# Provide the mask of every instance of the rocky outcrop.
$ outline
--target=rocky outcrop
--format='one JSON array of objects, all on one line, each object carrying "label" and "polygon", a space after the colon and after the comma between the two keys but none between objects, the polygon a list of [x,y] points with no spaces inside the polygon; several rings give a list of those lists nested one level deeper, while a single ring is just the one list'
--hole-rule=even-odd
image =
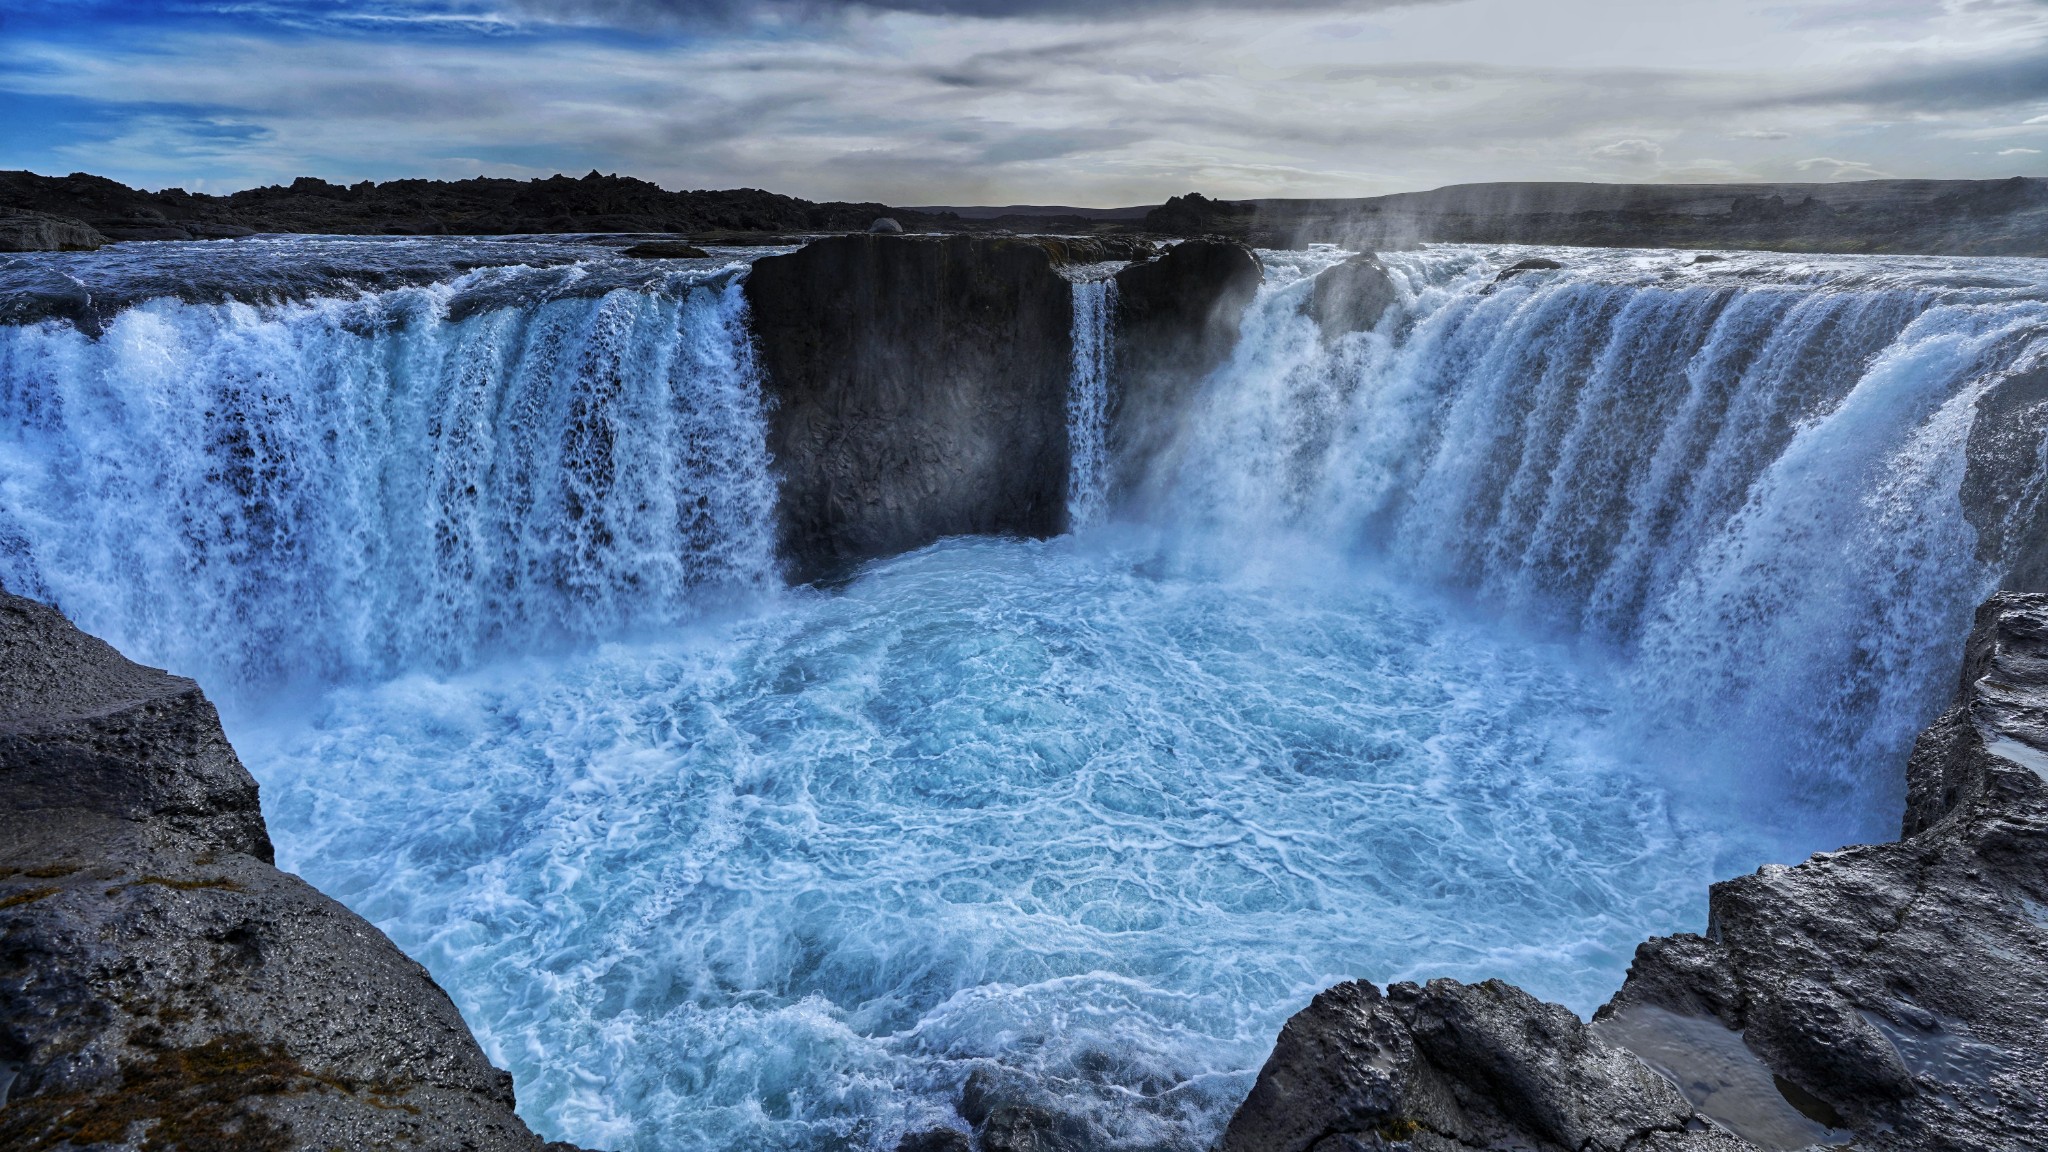
[{"label": "rocky outcrop", "polygon": [[779,534],[788,576],[801,582],[833,577],[864,561],[960,534],[1050,535],[1064,530],[1068,459],[1065,405],[1071,360],[1072,288],[1059,266],[1130,257],[1144,250],[1129,243],[1001,238],[901,236],[877,233],[821,239],[791,254],[760,259],[748,274],[746,290],[771,410],[769,444],[780,477]]},{"label": "rocky outcrop", "polygon": [[1169,450],[1203,379],[1228,358],[1235,347],[1243,314],[1263,276],[1257,257],[1241,243],[1192,239],[1172,246],[1155,258],[1132,264],[1116,273],[1117,301],[1115,360],[1108,437],[1117,474],[1112,484],[1124,492],[1140,486]]},{"label": "rocky outcrop", "polygon": [[1601,1041],[1571,1012],[1495,980],[1472,986],[1440,979],[1423,986],[1396,983],[1383,994],[1370,983],[1350,983],[1328,990],[1288,1023],[1250,1096],[1233,1118],[1223,1142],[1224,1152],[1345,1152],[1357,1148],[1401,1147],[1430,1152],[1483,1148],[1621,1152],[1640,1149],[1748,1149],[1702,1120],[1676,1086],[1618,1047]]},{"label": "rocky outcrop", "polygon": [[1052,535],[1063,528],[1067,454],[1063,409],[1070,354],[1071,290],[1042,246],[1024,242],[869,234],[819,240],[792,254],[756,261],[746,285],[771,410],[769,444],[782,485],[778,509],[781,551],[791,579],[806,581],[836,575],[867,559],[909,550],[953,534]]},{"label": "rocky outcrop", "polygon": [[1142,220],[1147,231],[1173,236],[1194,237],[1214,236],[1243,237],[1256,217],[1257,209],[1253,203],[1213,200],[1196,192],[1170,198],[1165,204],[1148,212]]},{"label": "rocky outcrop", "polygon": [[132,664],[104,642],[79,631],[52,608],[10,595],[0,602],[0,775],[8,811],[19,814],[78,811],[149,825],[198,849],[236,852],[270,863],[273,853],[258,806],[257,786],[227,742],[215,710],[193,681]]},{"label": "rocky outcrop", "polygon": [[1400,296],[1391,276],[1373,253],[1363,253],[1322,271],[1313,281],[1308,303],[1309,314],[1317,321],[1323,338],[1329,342],[1349,333],[1371,329]]},{"label": "rocky outcrop", "polygon": [[511,1077],[491,1066],[450,1001],[426,973],[370,925],[294,876],[275,870],[252,779],[228,746],[212,707],[192,682],[133,664],[41,604],[0,593],[0,1058],[0,1146],[24,1151],[84,1148],[253,1152],[346,1147],[541,1151],[546,1146],[515,1116]]},{"label": "rocky outcrop", "polygon": [[1655,939],[1640,947],[1624,987],[1590,1025],[1500,983],[1397,985],[1383,997],[1368,984],[1328,991],[1290,1022],[1224,1140],[1228,1152],[1283,1152],[1364,1148],[1462,1149],[1791,1148],[1844,1143],[1880,1151],[2048,1148],[2048,782],[2048,596],[2002,593],[1979,610],[1956,705],[1921,736],[1909,765],[1909,801],[1900,841],[1822,854],[1796,867],[1774,866],[1712,887],[1708,933]]},{"label": "rocky outcrop", "polygon": [[107,243],[107,238],[82,221],[52,214],[16,208],[0,207],[0,252],[26,252],[95,250]]}]

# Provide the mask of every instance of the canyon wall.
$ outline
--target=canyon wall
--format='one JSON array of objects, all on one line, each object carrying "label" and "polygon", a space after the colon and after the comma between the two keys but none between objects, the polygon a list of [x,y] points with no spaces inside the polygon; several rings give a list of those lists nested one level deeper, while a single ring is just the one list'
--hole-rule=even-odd
[{"label": "canyon wall", "polygon": [[1192,383],[1228,353],[1236,338],[1236,319],[1258,283],[1259,265],[1249,250],[1231,243],[1188,242],[1154,257],[1148,246],[1081,240],[855,235],[817,240],[797,252],[757,260],[745,283],[770,412],[769,449],[780,477],[779,544],[789,578],[801,582],[837,576],[866,560],[913,549],[945,536],[968,534],[1047,536],[1066,530],[1069,457],[1067,402],[1072,356],[1073,287],[1061,268],[1140,258],[1116,273],[1119,303],[1111,443],[1120,458],[1141,457]]}]

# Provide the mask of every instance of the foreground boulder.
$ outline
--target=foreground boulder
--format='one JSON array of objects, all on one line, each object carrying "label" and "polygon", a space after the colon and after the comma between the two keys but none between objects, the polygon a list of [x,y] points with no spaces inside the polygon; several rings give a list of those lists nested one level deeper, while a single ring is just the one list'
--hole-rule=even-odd
[{"label": "foreground boulder", "polygon": [[1384,996],[1371,984],[1355,982],[1328,990],[1288,1023],[1250,1096],[1234,1117],[1223,1142],[1226,1152],[1407,1147],[1427,1151],[1486,1148],[1622,1152],[1634,1149],[1747,1149],[1703,1120],[1676,1087],[1621,1048],[1602,1042],[1570,1011],[1495,980],[1474,986],[1440,979],[1426,985],[1396,984]]},{"label": "foreground boulder", "polygon": [[1227,1152],[1331,1152],[1353,1148],[1502,1149],[1800,1148],[1841,1144],[1884,1151],[2048,1148],[2048,669],[2048,596],[2003,593],[1980,609],[1955,706],[1922,734],[1909,765],[1909,801],[1900,841],[1822,854],[1794,868],[1775,866],[1712,887],[1708,933],[1655,939],[1640,947],[1625,985],[1590,1025],[1499,982],[1333,988],[1291,1020],[1224,1139]]},{"label": "foreground boulder", "polygon": [[443,990],[375,928],[294,876],[276,870],[256,801],[256,784],[228,746],[212,707],[192,682],[131,663],[42,604],[0,593],[0,1034],[0,1147],[15,1149],[278,1150],[348,1148],[476,1149],[538,1152],[546,1146],[515,1116],[511,1078],[489,1063]]}]

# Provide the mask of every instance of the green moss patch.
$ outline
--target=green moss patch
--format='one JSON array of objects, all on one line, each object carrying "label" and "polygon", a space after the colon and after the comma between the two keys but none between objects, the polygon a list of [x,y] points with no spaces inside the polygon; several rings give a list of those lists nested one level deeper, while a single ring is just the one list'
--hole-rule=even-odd
[{"label": "green moss patch", "polygon": [[158,1050],[144,1058],[123,1062],[119,1088],[113,1091],[60,1093],[15,1098],[0,1114],[0,1146],[25,1152],[49,1152],[67,1145],[75,1147],[134,1139],[145,1152],[284,1152],[293,1146],[289,1126],[263,1115],[250,1105],[260,1100],[327,1090],[352,1095],[367,1091],[371,1105],[418,1111],[395,1100],[407,1090],[395,1085],[366,1086],[311,1071],[281,1049],[237,1033],[216,1038],[198,1046]]}]

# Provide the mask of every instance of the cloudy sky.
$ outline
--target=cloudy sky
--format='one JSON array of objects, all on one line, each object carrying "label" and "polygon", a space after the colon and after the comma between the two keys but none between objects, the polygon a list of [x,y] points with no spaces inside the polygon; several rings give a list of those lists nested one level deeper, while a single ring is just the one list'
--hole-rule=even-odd
[{"label": "cloudy sky", "polygon": [[1194,189],[1213,195],[1367,195],[1482,180],[1720,181],[2048,175],[2048,0],[1064,0],[166,0],[0,0],[0,168],[94,172],[143,186],[223,191],[310,174],[338,180],[619,171],[675,188],[757,186],[804,196],[920,203],[1135,204]]}]

